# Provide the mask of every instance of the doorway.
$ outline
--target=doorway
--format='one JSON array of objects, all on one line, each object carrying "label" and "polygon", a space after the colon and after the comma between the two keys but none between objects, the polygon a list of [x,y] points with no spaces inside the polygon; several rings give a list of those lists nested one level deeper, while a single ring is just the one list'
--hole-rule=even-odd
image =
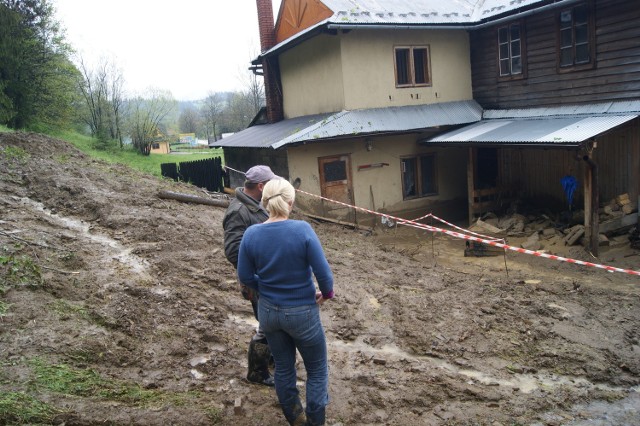
[{"label": "doorway", "polygon": [[[326,198],[354,206],[351,173],[351,166],[350,155],[344,154],[342,155],[323,157],[318,158],[320,179],[321,195]],[[342,217],[355,222],[355,211],[348,207],[332,202],[323,201],[324,213]]]}]

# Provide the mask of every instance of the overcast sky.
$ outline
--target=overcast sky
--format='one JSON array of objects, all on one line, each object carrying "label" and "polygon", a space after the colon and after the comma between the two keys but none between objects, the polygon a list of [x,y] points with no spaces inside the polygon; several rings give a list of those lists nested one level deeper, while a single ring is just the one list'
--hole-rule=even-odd
[{"label": "overcast sky", "polygon": [[[211,91],[215,92],[240,90],[244,87],[250,61],[258,55],[260,49],[256,0],[181,0],[177,1],[149,0],[53,0],[57,18],[66,30],[66,38],[88,63],[96,63],[100,57],[108,57],[122,69],[128,93],[142,93],[148,86],[169,90],[177,100],[190,100],[204,98]],[[272,0],[274,13],[276,17],[282,0]]]}]

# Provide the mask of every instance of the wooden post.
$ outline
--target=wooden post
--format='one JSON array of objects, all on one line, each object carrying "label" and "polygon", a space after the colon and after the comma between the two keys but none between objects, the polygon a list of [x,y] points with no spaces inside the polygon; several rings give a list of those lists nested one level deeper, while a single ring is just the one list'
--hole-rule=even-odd
[{"label": "wooden post", "polygon": [[468,153],[467,175],[468,197],[468,201],[469,227],[473,224],[474,215],[474,211],[473,207],[474,203],[474,148],[470,147]]},{"label": "wooden post", "polygon": [[599,254],[599,212],[598,214],[599,203],[597,165],[591,158],[589,153],[582,158],[587,164],[584,174],[584,213],[585,236],[587,243],[587,247],[596,258]]}]

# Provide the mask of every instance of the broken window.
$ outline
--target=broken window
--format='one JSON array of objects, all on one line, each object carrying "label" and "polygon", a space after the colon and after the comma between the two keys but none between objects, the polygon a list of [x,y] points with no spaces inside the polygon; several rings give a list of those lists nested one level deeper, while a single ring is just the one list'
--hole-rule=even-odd
[{"label": "broken window", "polygon": [[408,199],[437,194],[436,154],[428,154],[419,156],[406,158],[401,158],[401,164],[403,191],[403,199]]},{"label": "broken window", "polygon": [[418,46],[414,47],[398,47],[394,48],[395,58],[396,87],[404,87],[427,86],[431,84],[430,76],[429,55],[429,51],[427,46]]}]

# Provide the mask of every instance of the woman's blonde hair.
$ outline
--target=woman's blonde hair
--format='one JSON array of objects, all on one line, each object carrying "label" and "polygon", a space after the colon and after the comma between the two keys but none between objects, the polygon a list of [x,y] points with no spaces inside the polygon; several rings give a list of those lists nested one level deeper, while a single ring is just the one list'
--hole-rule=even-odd
[{"label": "woman's blonde hair", "polygon": [[269,213],[270,217],[288,217],[290,212],[290,205],[292,205],[295,199],[295,189],[287,180],[280,178],[269,180],[264,186],[262,196],[262,203],[264,207]]}]

